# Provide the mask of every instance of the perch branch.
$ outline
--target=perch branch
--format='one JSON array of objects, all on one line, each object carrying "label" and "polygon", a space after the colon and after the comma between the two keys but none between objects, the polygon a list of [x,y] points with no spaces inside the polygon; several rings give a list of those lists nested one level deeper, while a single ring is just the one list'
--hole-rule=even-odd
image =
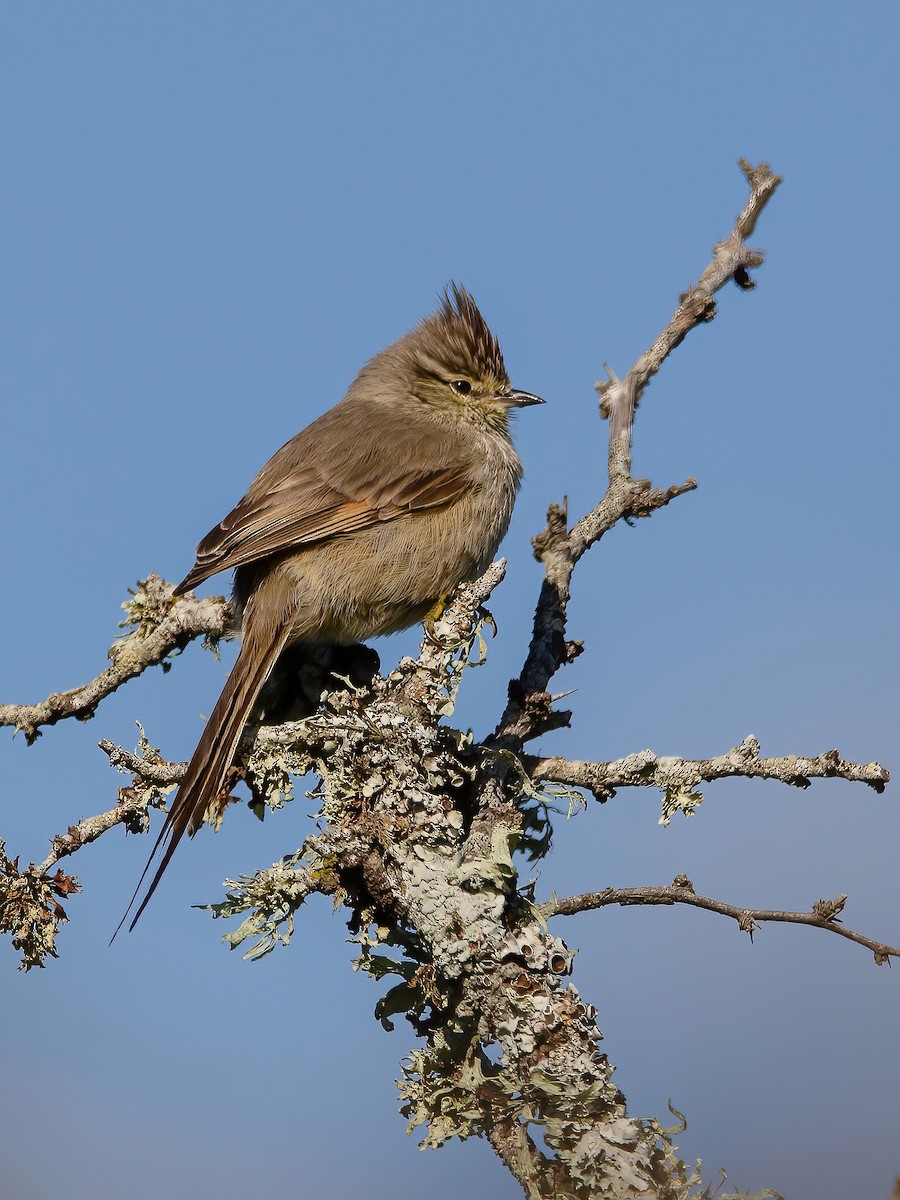
[{"label": "perch branch", "polygon": [[[405,659],[384,685],[399,703],[413,702],[424,711],[431,705],[436,707],[458,681],[453,670],[460,649],[475,632],[480,608],[505,575],[505,559],[492,564],[479,579],[461,586],[440,619],[435,624],[433,637],[424,639],[417,659]],[[119,801],[111,810],[83,819],[52,839],[50,853],[36,870],[41,875],[63,857],[70,856],[121,823],[131,832],[145,832],[149,825],[147,810],[160,804],[163,792],[177,784],[186,770],[187,763],[167,761],[141,735],[140,753],[132,752],[105,738],[98,743],[114,768],[135,778],[132,784],[119,790]],[[305,720],[249,729],[241,740],[241,757],[248,760],[255,750],[290,750],[293,761],[299,765],[310,748],[318,751],[330,735],[331,719],[317,716]]]}]

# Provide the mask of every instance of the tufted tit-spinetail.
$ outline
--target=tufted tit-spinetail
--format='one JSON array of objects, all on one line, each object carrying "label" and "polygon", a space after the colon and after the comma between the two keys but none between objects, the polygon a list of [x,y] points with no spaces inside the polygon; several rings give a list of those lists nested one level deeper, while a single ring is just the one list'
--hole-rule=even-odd
[{"label": "tufted tit-spinetail", "polygon": [[163,856],[130,926],[133,930],[185,832],[192,836],[227,795],[226,783],[243,727],[282,650],[295,642],[347,645],[400,630],[421,620],[460,583],[477,577],[490,563],[508,527],[523,468],[509,436],[510,410],[544,402],[537,396],[511,387],[498,342],[467,291],[453,283],[445,292],[439,309],[361,368],[343,399],[278,450],[254,479],[243,499],[199,544],[195,564],[174,592],[180,596],[219,571],[234,569],[234,601],[240,617],[242,641],[238,657],[193,754],[135,894],[135,899],[159,849]]}]

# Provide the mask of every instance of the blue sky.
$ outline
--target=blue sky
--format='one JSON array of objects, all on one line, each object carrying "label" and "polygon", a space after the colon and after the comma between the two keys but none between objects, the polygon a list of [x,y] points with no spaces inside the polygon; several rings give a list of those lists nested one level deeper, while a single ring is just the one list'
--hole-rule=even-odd
[{"label": "blue sky", "polygon": [[[513,381],[550,401],[520,417],[517,438],[528,476],[504,550],[511,569],[492,606],[501,632],[456,716],[483,735],[524,652],[539,575],[528,546],[549,502],[567,495],[573,516],[595,502],[603,479],[605,434],[591,389],[605,359],[621,374],[659,330],[745,200],[736,158],[767,159],[786,179],[753,239],[769,254],[755,293],[723,292],[716,322],[692,335],[646,392],[636,423],[635,469],[663,486],[694,474],[701,487],[649,521],[615,531],[579,568],[570,630],[587,648],[559,685],[576,688],[574,726],[540,745],[576,757],[614,758],[649,745],[660,753],[707,757],[757,733],[766,753],[817,753],[836,745],[845,757],[897,765],[896,380],[898,13],[891,4],[648,5],[95,3],[6,6],[0,21],[0,257],[0,381],[5,433],[0,699],[26,702],[86,680],[102,669],[127,586],[152,570],[180,579],[200,537],[231,506],[272,451],[341,395],[358,366],[425,313],[448,278],[466,283],[499,333]],[[265,865],[303,839],[308,808],[302,800],[264,826],[236,809],[219,837],[204,833],[181,851],[135,935],[106,946],[148,853],[148,842],[114,833],[72,863],[86,890],[71,901],[58,964],[23,976],[8,946],[0,954],[5,1079],[0,1126],[0,1192],[12,1200],[147,1200],[160,1194],[236,1200],[252,1189],[382,1199],[520,1194],[482,1144],[419,1155],[397,1114],[393,1080],[410,1040],[404,1027],[387,1036],[371,1018],[379,987],[351,972],[345,926],[321,902],[305,911],[292,947],[250,966],[221,946],[218,927],[189,905],[219,899],[222,878]],[[606,910],[558,926],[579,953],[573,982],[594,1003],[632,1112],[663,1113],[668,1096],[690,1121],[681,1147],[745,1188],[776,1187],[792,1200],[883,1200],[899,1167],[898,976],[855,947],[812,930],[765,927],[752,945],[728,923],[698,911]],[[704,892],[737,903],[797,909],[847,890],[846,923],[889,941],[900,941],[899,820],[893,795],[822,781],[806,792],[736,781],[709,787],[698,815],[661,830],[655,794],[631,791],[558,826],[555,855],[543,865],[539,894],[668,881],[684,870]],[[168,757],[188,756],[227,669],[194,645],[165,677],[157,670],[105,703],[93,723],[51,728],[34,747],[4,738],[2,834],[12,854],[40,861],[52,834],[112,803],[117,783],[95,743],[103,736],[133,746],[137,719]],[[378,645],[385,665],[415,645],[406,634]]]}]

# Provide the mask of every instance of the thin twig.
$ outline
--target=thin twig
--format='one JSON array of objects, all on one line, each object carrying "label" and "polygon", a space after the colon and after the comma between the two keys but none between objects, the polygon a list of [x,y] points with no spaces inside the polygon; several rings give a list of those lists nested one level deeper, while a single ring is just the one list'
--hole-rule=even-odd
[{"label": "thin twig", "polygon": [[143,780],[163,786],[167,786],[179,782],[186,771],[187,763],[167,761],[161,758],[150,758],[133,753],[107,739],[103,739],[98,743],[99,747],[107,756],[112,766],[120,772],[137,776]]},{"label": "thin twig", "polygon": [[[670,354],[697,325],[711,321],[716,315],[714,294],[733,279],[744,291],[755,287],[748,271],[764,264],[764,253],[745,247],[745,239],[752,235],[759,217],[781,181],[764,162],[753,168],[742,158],[739,163],[750,188],[750,195],[729,236],[713,247],[713,257],[703,270],[696,287],[690,287],[680,298],[679,304],[669,323],[653,343],[639,358],[620,382],[607,366],[608,379],[595,385],[600,395],[601,413],[610,420],[609,480],[630,477],[633,416],[644,390]],[[590,536],[588,527],[582,533]]]},{"label": "thin twig", "polygon": [[832,901],[819,899],[808,912],[795,912],[738,907],[712,898],[697,895],[688,879],[680,876],[673,885],[626,888],[611,888],[547,902],[538,907],[542,916],[571,915],[612,905],[665,905],[682,904],[707,910],[734,919],[742,930],[752,935],[757,925],[764,922],[776,922],[807,925],[829,931],[872,950],[878,965],[900,956],[900,949],[878,941],[846,928],[837,919],[848,897],[844,894]]},{"label": "thin twig", "polygon": [[41,873],[45,873],[62,858],[70,856],[118,825],[123,824],[129,832],[141,833],[149,829],[148,807],[159,805],[162,799],[162,793],[155,787],[145,787],[136,782],[133,786],[119,789],[118,803],[110,810],[84,819],[69,827],[65,834],[55,836],[52,840],[50,853],[37,869]]}]

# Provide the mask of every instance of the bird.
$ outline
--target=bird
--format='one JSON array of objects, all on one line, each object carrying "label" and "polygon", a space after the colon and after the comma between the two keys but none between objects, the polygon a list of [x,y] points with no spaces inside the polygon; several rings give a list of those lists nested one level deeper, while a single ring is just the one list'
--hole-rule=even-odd
[{"label": "bird", "polygon": [[468,291],[453,282],[440,294],[438,309],[364,365],[341,400],[280,448],[259,471],[242,500],[198,544],[195,564],[172,594],[180,597],[220,571],[234,569],[233,599],[242,634],[239,654],[188,765],[120,928],[126,919],[160,850],[163,855],[129,927],[133,931],[185,833],[192,837],[227,796],[231,765],[245,724],[282,651],[296,644],[344,646],[405,629],[435,612],[460,583],[476,578],[490,564],[508,527],[524,469],[509,434],[512,410],[545,403],[539,395],[512,388],[498,341]]}]

